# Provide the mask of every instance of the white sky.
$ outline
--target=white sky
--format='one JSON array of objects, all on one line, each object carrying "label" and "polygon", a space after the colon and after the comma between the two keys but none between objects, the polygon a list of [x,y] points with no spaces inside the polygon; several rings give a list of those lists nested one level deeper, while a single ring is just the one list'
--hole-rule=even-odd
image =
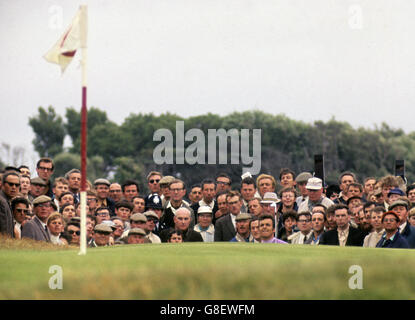
[{"label": "white sky", "polygon": [[[126,0],[122,1],[84,1],[89,10],[88,75],[89,81],[88,105],[105,110],[111,120],[120,123],[131,113],[163,113],[168,111],[186,117],[210,112],[224,115],[231,112],[256,109],[275,114],[285,113],[288,117],[310,123],[319,120],[328,121],[333,115],[338,120],[344,120],[356,127],[372,128],[383,121],[395,128],[401,128],[408,132],[413,130],[415,91],[414,1],[386,0],[359,1],[299,0],[234,0],[165,0]],[[0,0],[0,64],[1,76],[0,88],[1,118],[0,141],[31,150],[34,135],[28,123],[28,117],[37,114],[37,107],[53,105],[58,114],[64,116],[66,106],[81,107],[81,74],[79,66],[79,53],[61,78],[59,66],[46,62],[42,57],[57,40],[71,21],[81,3],[73,1],[46,1]]]}]

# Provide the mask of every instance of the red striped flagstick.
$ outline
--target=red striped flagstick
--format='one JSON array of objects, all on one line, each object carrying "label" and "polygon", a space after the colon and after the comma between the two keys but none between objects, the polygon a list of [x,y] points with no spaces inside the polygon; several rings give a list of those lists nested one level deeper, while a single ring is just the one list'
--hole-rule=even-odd
[{"label": "red striped flagstick", "polygon": [[87,182],[86,184],[87,176],[87,74],[86,70],[87,62],[87,5],[81,5],[81,13],[80,26],[82,59],[81,63],[82,71],[82,98],[81,121],[81,182],[80,203],[81,209],[80,248],[79,255],[85,255],[86,253],[87,242],[86,227],[86,198]]}]

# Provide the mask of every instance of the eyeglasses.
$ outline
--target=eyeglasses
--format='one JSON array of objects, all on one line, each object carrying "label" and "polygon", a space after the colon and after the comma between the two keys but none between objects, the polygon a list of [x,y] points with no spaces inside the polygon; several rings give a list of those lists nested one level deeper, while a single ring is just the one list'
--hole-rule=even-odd
[{"label": "eyeglasses", "polygon": [[107,212],[100,212],[96,213],[96,216],[107,216],[108,215],[109,217],[109,213]]},{"label": "eyeglasses", "polygon": [[68,233],[71,234],[75,234],[79,236],[80,235],[80,231],[68,230]]},{"label": "eyeglasses", "polygon": [[385,222],[396,222],[397,220],[392,218],[390,219],[385,218],[384,221]]},{"label": "eyeglasses", "polygon": [[171,192],[179,192],[183,190],[182,188],[177,188],[173,189],[170,189]]},{"label": "eyeglasses", "polygon": [[39,166],[37,169],[39,170],[46,171],[50,171],[48,172],[52,171],[52,168],[48,168]]},{"label": "eyeglasses", "polygon": [[113,193],[121,193],[121,190],[111,190],[108,192]]},{"label": "eyeglasses", "polygon": [[89,198],[88,197],[87,202],[96,201],[98,200],[95,198]]},{"label": "eyeglasses", "polygon": [[29,210],[27,209],[16,208],[16,210],[15,208],[16,212],[22,213],[26,213],[25,214],[29,212]]},{"label": "eyeglasses", "polygon": [[154,183],[159,183],[160,179],[151,179],[150,178],[149,183],[153,184]]},{"label": "eyeglasses", "polygon": [[40,208],[44,207],[47,208],[51,207],[51,204],[49,203],[40,203],[42,204],[38,204],[37,207],[42,207]]},{"label": "eyeglasses", "polygon": [[299,220],[298,221],[298,222],[305,223],[312,221],[309,219],[301,219]]},{"label": "eyeglasses", "polygon": [[12,186],[19,187],[20,187],[20,183],[14,183],[7,181],[4,182],[7,183],[9,186],[14,187]]}]

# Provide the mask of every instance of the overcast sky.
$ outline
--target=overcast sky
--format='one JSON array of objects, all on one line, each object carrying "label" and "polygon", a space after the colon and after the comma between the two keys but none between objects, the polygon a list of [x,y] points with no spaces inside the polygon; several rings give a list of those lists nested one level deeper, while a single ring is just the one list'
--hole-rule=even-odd
[{"label": "overcast sky", "polygon": [[[105,110],[111,120],[120,123],[131,113],[163,113],[168,111],[186,117],[210,112],[224,115],[234,111],[260,110],[274,114],[284,113],[291,118],[311,123],[317,120],[328,120],[332,117],[349,122],[355,127],[362,126],[371,128],[384,122],[408,132],[413,130],[415,91],[414,1],[384,0],[361,1],[297,0],[246,0],[186,0],[126,0],[121,1],[84,1],[89,10],[88,74],[88,105]],[[58,39],[71,21],[81,3],[74,1],[46,1],[0,0],[0,64],[1,142],[31,150],[34,136],[27,118],[36,114],[39,106],[53,106],[59,115],[64,116],[66,107],[81,107],[81,73],[78,54],[62,77],[58,66],[45,61],[42,57]]]}]

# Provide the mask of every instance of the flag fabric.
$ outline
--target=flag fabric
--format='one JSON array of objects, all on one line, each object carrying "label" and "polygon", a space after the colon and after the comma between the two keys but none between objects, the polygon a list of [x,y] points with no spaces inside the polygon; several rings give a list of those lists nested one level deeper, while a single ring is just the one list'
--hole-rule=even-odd
[{"label": "flag fabric", "polygon": [[62,75],[66,68],[72,60],[78,48],[85,44],[86,34],[86,21],[82,21],[86,19],[85,10],[82,5],[73,19],[71,24],[66,30],[56,43],[44,56],[47,61],[53,63],[60,65],[62,73]]}]

